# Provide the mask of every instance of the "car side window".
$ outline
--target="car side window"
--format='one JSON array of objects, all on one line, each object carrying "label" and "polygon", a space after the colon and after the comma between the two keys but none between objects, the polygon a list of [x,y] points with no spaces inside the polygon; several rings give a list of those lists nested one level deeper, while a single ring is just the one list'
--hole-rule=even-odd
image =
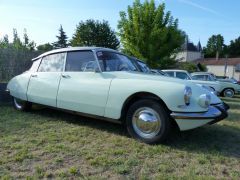
[{"label": "car side window", "polygon": [[42,60],[38,70],[38,72],[59,72],[63,71],[64,62],[66,54],[64,53],[56,53],[58,54],[54,54],[48,55],[42,58]]},{"label": "car side window", "polygon": [[166,74],[171,77],[175,77],[174,74],[174,72],[170,71],[165,71]]},{"label": "car side window", "polygon": [[82,72],[88,72],[95,71],[96,67],[97,69],[97,65],[93,52],[91,51],[72,51],[67,53],[67,57],[65,71],[72,72],[77,72],[75,71]]},{"label": "car side window", "polygon": [[206,81],[207,79],[206,80],[206,75],[193,75],[192,78],[194,80],[199,80]]},{"label": "car side window", "polygon": [[38,60],[33,61],[33,63],[30,69],[28,70],[31,72],[37,72],[38,70],[39,65],[41,61],[41,59],[36,59]]},{"label": "car side window", "polygon": [[190,80],[189,76],[185,73],[183,72],[176,72],[176,77],[184,80]]}]

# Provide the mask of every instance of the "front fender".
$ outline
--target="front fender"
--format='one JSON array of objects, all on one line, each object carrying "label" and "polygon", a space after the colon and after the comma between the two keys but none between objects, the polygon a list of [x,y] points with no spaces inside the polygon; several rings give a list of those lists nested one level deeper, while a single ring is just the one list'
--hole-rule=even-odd
[{"label": "front fender", "polygon": [[[198,99],[201,94],[208,93],[204,89],[200,88],[196,85],[191,83],[192,82],[187,83],[183,83],[156,81],[147,80],[129,79],[114,79],[111,84],[108,99],[105,110],[105,117],[107,117],[115,119],[119,119],[121,115],[121,111],[124,104],[127,99],[132,95],[139,92],[147,92],[153,94],[157,96],[162,100],[163,100],[169,110],[176,112],[200,112],[207,111],[207,109],[202,108],[197,104]],[[188,84],[191,86],[193,93],[191,100],[190,106],[186,106],[184,109],[182,108],[185,104],[183,95],[186,84]]]}]

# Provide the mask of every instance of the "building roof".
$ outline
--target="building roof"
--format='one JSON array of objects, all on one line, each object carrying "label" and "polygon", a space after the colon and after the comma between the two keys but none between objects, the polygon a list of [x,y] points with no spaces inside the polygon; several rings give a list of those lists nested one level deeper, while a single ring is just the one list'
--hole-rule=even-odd
[{"label": "building roof", "polygon": [[185,51],[200,52],[202,51],[202,49],[200,41],[200,39],[197,45],[193,45],[195,44],[191,42],[190,43],[187,36],[185,39],[185,40],[184,44],[181,46],[181,50]]},{"label": "building roof", "polygon": [[225,65],[226,61],[228,66],[229,65],[235,66],[239,64],[240,64],[240,58],[229,58],[228,57],[227,62],[225,58],[219,58],[217,61],[216,58],[204,58],[206,59],[202,59],[194,61],[194,63],[197,63],[195,64],[200,63],[206,65]]}]

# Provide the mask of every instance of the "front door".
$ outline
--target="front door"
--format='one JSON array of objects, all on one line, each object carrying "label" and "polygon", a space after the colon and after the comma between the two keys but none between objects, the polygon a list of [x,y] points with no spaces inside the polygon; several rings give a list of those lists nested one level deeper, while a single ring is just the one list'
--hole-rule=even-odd
[{"label": "front door", "polygon": [[75,51],[73,52],[68,52],[66,62],[65,72],[63,72],[59,88],[57,99],[57,107],[60,108],[79,112],[83,113],[96,115],[100,116],[104,116],[104,113],[108,95],[110,85],[112,78],[107,75],[99,72],[95,72],[97,65],[96,60],[94,56],[92,51]]},{"label": "front door", "polygon": [[43,57],[40,65],[37,72],[33,72],[30,79],[27,93],[28,101],[44,105],[56,107],[56,100],[59,84],[61,78],[61,74],[63,70],[66,53],[56,53],[58,54],[54,54]]}]

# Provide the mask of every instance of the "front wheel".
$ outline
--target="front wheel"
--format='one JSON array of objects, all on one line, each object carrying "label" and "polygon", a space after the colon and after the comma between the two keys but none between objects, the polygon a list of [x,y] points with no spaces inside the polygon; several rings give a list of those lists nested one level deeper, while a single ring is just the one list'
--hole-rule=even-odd
[{"label": "front wheel", "polygon": [[16,110],[25,111],[27,111],[31,110],[32,104],[32,103],[22,100],[18,98],[13,97],[13,105]]},{"label": "front wheel", "polygon": [[232,98],[234,95],[235,94],[233,89],[225,89],[223,92],[223,96],[226,97]]},{"label": "front wheel", "polygon": [[133,137],[141,141],[149,144],[153,144],[157,143],[162,142],[167,138],[170,131],[170,125],[171,125],[169,116],[165,107],[156,101],[147,99],[145,100],[140,100],[134,103],[129,109],[126,118],[126,124],[129,134]]}]

